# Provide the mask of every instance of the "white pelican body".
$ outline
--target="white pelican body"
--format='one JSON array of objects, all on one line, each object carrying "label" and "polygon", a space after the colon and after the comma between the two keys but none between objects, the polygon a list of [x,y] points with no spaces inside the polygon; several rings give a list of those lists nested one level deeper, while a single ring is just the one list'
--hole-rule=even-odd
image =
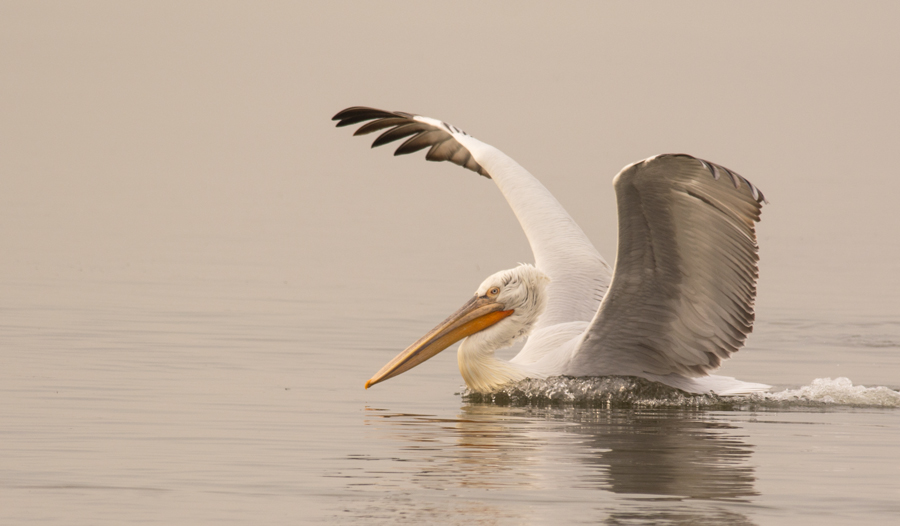
[{"label": "white pelican body", "polygon": [[[466,305],[388,363],[366,383],[367,387],[407,371],[464,337],[458,353],[460,371],[469,388],[483,393],[528,377],[626,375],[647,378],[688,392],[733,395],[765,390],[768,386],[708,374],[741,347],[752,328],[758,261],[755,230],[764,197],[748,180],[718,165],[683,154],[657,156],[625,167],[614,179],[619,213],[619,243],[614,274],[572,218],[538,180],[504,153],[441,121],[406,113],[354,106],[335,115],[339,127],[369,121],[354,133],[358,135],[386,129],[372,147],[408,137],[394,155],[410,153],[428,147],[427,160],[450,161],[490,178],[497,184],[519,221],[532,247],[535,263],[496,273],[485,280]],[[509,362],[495,357],[494,352],[526,339],[523,349]]]}]

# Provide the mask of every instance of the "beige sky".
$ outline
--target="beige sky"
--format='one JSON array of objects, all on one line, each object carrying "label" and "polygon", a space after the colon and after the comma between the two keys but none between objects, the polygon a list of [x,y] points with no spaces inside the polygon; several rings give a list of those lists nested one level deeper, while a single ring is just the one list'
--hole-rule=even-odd
[{"label": "beige sky", "polygon": [[0,287],[52,279],[179,279],[200,274],[252,279],[301,280],[342,290],[373,290],[438,274],[463,298],[486,274],[531,258],[523,234],[491,182],[456,167],[369,150],[367,142],[333,127],[329,117],[344,107],[360,104],[419,113],[443,119],[504,150],[541,179],[577,220],[609,261],[614,261],[616,218],[610,180],[623,165],[661,152],[687,152],[728,166],[759,185],[769,198],[760,229],[763,262],[759,305],[900,311],[900,223],[894,206],[900,185],[895,159],[900,143],[900,4],[893,2],[607,2],[583,3],[463,2],[458,4],[406,2],[216,2],[0,2]]}]

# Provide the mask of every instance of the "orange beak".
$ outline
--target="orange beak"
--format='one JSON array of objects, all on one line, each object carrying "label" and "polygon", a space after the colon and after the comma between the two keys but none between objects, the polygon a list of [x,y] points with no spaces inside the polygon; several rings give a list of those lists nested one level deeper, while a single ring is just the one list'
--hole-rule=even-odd
[{"label": "orange beak", "polygon": [[475,296],[460,309],[390,361],[365,383],[366,390],[373,385],[403,373],[424,362],[461,339],[493,325],[512,314],[514,310],[503,310],[504,306],[488,298]]}]

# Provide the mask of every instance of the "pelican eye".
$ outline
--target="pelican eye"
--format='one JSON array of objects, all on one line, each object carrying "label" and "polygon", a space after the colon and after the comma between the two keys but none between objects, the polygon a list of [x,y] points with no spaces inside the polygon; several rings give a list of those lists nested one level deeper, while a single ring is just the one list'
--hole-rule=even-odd
[{"label": "pelican eye", "polygon": [[488,292],[489,295],[491,296],[495,296],[499,294],[500,290],[498,287],[492,287]]}]

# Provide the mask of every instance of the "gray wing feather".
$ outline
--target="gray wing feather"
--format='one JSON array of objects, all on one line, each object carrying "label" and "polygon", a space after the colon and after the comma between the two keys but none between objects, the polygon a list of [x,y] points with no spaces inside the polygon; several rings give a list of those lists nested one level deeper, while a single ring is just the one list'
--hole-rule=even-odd
[{"label": "gray wing feather", "polygon": [[[441,123],[444,128],[416,120],[416,115],[403,112],[392,112],[366,107],[350,107],[336,114],[332,119],[338,121],[337,126],[341,127],[371,121],[358,128],[353,135],[362,135],[386,129],[373,143],[373,147],[379,146],[408,137],[395,151],[395,155],[403,155],[431,147],[425,158],[430,161],[448,161],[490,178],[486,170],[476,162],[469,152],[456,140],[450,132],[451,127],[445,123]],[[454,127],[453,132],[465,133]]]},{"label": "gray wing feather", "polygon": [[574,357],[570,373],[579,375],[640,374],[705,376],[741,347],[752,329],[758,272],[755,224],[760,217],[763,194],[746,179],[723,167],[685,155],[662,155],[628,166],[614,179],[619,219],[619,244],[612,282]]}]

